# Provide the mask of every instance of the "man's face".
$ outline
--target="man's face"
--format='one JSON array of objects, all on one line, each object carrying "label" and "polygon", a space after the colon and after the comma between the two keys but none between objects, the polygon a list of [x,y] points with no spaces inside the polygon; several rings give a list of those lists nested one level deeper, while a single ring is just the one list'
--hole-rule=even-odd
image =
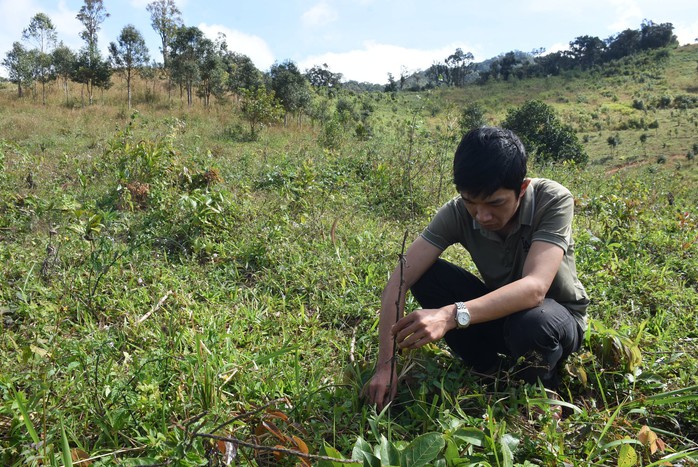
[{"label": "man's face", "polygon": [[525,193],[527,187],[530,180],[525,180],[519,193],[509,189],[500,188],[491,195],[486,197],[474,197],[465,192],[461,192],[461,196],[464,202],[466,208],[470,214],[481,226],[485,230],[496,232],[505,230],[517,212],[521,199]]}]

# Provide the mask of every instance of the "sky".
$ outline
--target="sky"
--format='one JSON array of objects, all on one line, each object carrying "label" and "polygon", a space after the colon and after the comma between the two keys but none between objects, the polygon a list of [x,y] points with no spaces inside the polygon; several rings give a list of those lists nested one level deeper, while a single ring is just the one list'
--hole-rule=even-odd
[{"label": "sky", "polygon": [[[342,74],[344,81],[351,80],[381,84],[387,83],[389,72],[395,77],[425,69],[437,62],[441,62],[458,48],[473,54],[477,62],[514,50],[529,52],[543,47],[548,52],[565,50],[576,37],[588,35],[605,39],[625,29],[639,29],[644,19],[659,23],[672,23],[680,45],[698,42],[698,7],[695,0],[500,0],[496,3],[477,0],[176,0],[186,26],[196,26],[214,40],[220,32],[225,34],[229,50],[248,55],[260,70],[267,71],[275,62],[294,61],[302,71],[326,63],[332,72]],[[22,40],[22,33],[36,13],[43,12],[52,19],[60,40],[77,52],[84,44],[78,34],[83,28],[76,18],[84,0],[0,0],[0,59],[4,59],[13,42]],[[105,20],[99,34],[99,44],[105,57],[109,42],[115,41],[124,25],[133,24],[144,37],[152,58],[162,63],[159,35],[153,30],[146,6],[153,0],[103,0],[110,17]],[[7,71],[0,66],[0,75],[7,77]],[[34,44],[24,42],[31,49]]]}]

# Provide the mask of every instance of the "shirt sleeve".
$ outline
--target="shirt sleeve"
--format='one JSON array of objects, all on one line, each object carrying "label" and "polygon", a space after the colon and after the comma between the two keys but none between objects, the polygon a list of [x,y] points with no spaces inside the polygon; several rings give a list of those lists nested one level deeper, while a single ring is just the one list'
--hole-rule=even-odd
[{"label": "shirt sleeve", "polygon": [[426,228],[422,232],[420,236],[428,242],[442,251],[451,245],[458,242],[457,228],[458,224],[459,214],[455,199],[453,199],[441,207]]},{"label": "shirt sleeve", "polygon": [[557,245],[565,251],[569,248],[571,240],[572,223],[574,211],[574,201],[572,195],[568,190],[564,189],[548,199],[540,200],[544,204],[539,211],[541,214],[540,219],[535,223],[531,241],[542,241]]}]

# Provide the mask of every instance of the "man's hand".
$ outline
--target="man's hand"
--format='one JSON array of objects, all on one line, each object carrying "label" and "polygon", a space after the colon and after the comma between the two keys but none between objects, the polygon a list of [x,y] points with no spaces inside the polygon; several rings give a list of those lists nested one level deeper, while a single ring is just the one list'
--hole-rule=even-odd
[{"label": "man's hand", "polygon": [[451,305],[436,309],[423,309],[417,310],[407,315],[401,319],[392,327],[391,332],[396,338],[398,347],[402,349],[416,349],[429,343],[440,339],[445,335],[447,331],[456,327],[455,316],[455,305]]},{"label": "man's hand", "polygon": [[[375,375],[363,386],[362,394],[371,404],[375,404],[378,412],[382,411],[387,404],[394,399],[397,392],[397,374],[395,370],[391,370],[392,365],[389,362],[376,369]],[[392,373],[392,388],[391,385],[391,371]]]}]

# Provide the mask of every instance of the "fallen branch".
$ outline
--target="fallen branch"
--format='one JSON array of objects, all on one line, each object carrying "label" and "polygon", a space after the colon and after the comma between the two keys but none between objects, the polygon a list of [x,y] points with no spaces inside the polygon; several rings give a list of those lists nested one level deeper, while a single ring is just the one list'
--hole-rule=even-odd
[{"label": "fallen branch", "polygon": [[309,454],[294,450],[278,447],[265,446],[240,440],[233,437],[228,437],[202,433],[197,433],[193,435],[196,436],[221,441],[227,442],[261,451],[268,451],[277,453],[290,455],[311,460],[322,460],[347,464],[360,464],[363,462],[361,461],[341,459],[325,456]]},{"label": "fallen branch", "polygon": [[137,324],[139,324],[143,322],[147,319],[156,311],[163,305],[166,300],[173,292],[169,290],[148,313],[144,314],[141,318],[138,319]]}]

